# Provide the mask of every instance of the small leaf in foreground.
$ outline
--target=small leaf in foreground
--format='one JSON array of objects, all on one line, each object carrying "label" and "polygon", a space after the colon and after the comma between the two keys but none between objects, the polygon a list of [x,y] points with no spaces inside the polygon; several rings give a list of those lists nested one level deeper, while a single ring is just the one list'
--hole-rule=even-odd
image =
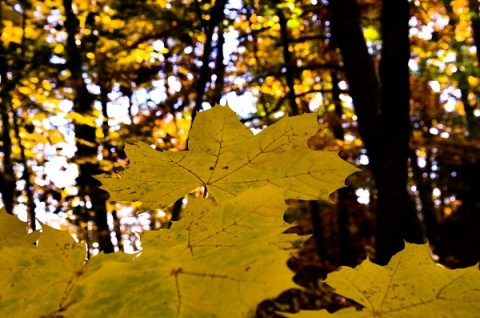
[{"label": "small leaf in foreground", "polygon": [[305,311],[289,316],[314,318],[325,317],[366,317],[413,318],[420,317],[424,318],[451,317],[478,317],[480,312],[480,273],[478,265],[461,269],[449,270],[438,265],[431,259],[428,243],[419,245],[406,243],[405,249],[395,255],[387,265],[383,267],[375,264],[367,259],[355,268],[342,267],[337,271],[329,274],[326,280],[327,284],[334,288],[335,292],[359,303],[365,307],[361,311],[357,311],[353,308],[349,308],[330,314],[325,311]]},{"label": "small leaf in foreground", "polygon": [[164,151],[160,152],[143,143],[126,146],[126,151],[131,163],[122,179],[102,178],[102,182],[114,201],[142,201],[145,209],[154,209],[167,206],[186,194],[201,186],[205,186],[209,194],[218,202],[232,198],[251,187],[256,188],[268,185],[285,189],[285,199],[315,200],[320,199],[328,200],[329,194],[343,186],[346,177],[358,169],[338,157],[337,153],[328,151],[315,151],[307,147],[307,139],[316,133],[318,129],[316,113],[284,118],[254,136],[250,129],[241,123],[230,108],[218,105],[198,115],[190,132],[189,151],[179,152]]}]

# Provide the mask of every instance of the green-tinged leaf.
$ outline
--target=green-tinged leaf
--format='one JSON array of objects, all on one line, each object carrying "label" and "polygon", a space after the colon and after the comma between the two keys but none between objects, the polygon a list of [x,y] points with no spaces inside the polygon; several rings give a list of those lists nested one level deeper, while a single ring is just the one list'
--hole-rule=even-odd
[{"label": "green-tinged leaf", "polygon": [[166,206],[200,186],[205,186],[210,196],[219,202],[235,196],[251,187],[255,188],[272,185],[285,190],[285,199],[299,199],[306,200],[323,199],[327,200],[330,193],[343,186],[346,177],[358,169],[339,158],[335,152],[315,151],[307,147],[307,139],[316,133],[318,126],[315,113],[285,118],[265,129],[256,136],[238,120],[234,112],[229,107],[215,106],[210,110],[200,113],[194,123],[189,138],[189,152],[159,152],[142,143],[126,146],[126,151],[132,163],[121,179],[102,178],[102,182],[114,201],[142,201],[146,209],[153,209]]},{"label": "green-tinged leaf", "polygon": [[289,19],[287,22],[287,27],[291,29],[294,29],[300,26],[301,25],[301,21],[298,19]]},{"label": "green-tinged leaf", "polygon": [[[181,220],[173,224],[170,230],[148,231],[142,236],[143,252],[136,257],[121,253],[101,255],[94,257],[83,266],[73,243],[66,242],[65,236],[69,235],[45,227],[35,254],[18,249],[4,249],[0,251],[1,266],[0,275],[0,313],[9,313],[4,317],[41,316],[84,317],[88,316],[113,317],[252,317],[257,304],[266,298],[274,297],[284,290],[295,286],[291,278],[292,274],[286,265],[293,241],[300,239],[296,234],[281,234],[289,227],[283,220],[283,215],[287,207],[283,199],[283,190],[273,187],[265,187],[257,189],[251,189],[234,198],[219,205],[211,199],[196,198],[191,200]],[[25,306],[30,310],[24,315]]]},{"label": "green-tinged leaf", "polygon": [[0,229],[0,250],[4,247],[9,247],[20,246],[34,248],[33,244],[38,238],[40,232],[34,232],[27,236],[26,233],[27,227],[27,223],[21,221],[15,216],[8,214],[3,207],[0,210]]},{"label": "green-tinged leaf", "polygon": [[424,318],[451,317],[477,317],[480,312],[480,273],[478,265],[462,269],[448,270],[436,264],[431,258],[428,244],[417,245],[406,243],[405,249],[394,256],[387,266],[383,267],[375,264],[367,259],[355,268],[343,267],[327,276],[326,283],[333,287],[336,293],[356,301],[365,307],[360,311],[350,308],[330,314],[325,311],[303,311],[290,317],[309,317],[313,318],[324,317],[366,317],[413,318],[420,317]]},{"label": "green-tinged leaf", "polygon": [[[59,231],[43,225],[37,248],[25,247],[21,245],[13,247],[5,247],[0,250],[0,317],[39,317],[56,311],[66,305],[66,300],[76,279],[83,274],[83,266],[86,256],[86,249],[85,244],[76,243],[70,235],[66,232]],[[0,224],[0,234],[9,226]],[[18,227],[14,232],[20,233]],[[24,228],[22,235],[26,236]]]}]

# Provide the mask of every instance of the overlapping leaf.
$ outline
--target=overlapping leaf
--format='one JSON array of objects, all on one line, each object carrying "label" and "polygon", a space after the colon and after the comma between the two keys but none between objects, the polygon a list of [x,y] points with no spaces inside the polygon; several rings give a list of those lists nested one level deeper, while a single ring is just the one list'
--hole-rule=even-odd
[{"label": "overlapping leaf", "polygon": [[368,259],[356,268],[343,267],[339,270],[328,275],[326,283],[333,287],[336,293],[356,301],[366,307],[357,312],[354,308],[343,309],[331,315],[325,311],[313,312],[304,311],[291,317],[312,317],[313,318],[328,317],[367,317],[412,318],[421,317],[425,318],[450,317],[478,317],[480,312],[480,272],[477,266],[461,269],[449,270],[435,264],[431,258],[428,244],[418,245],[406,243],[405,249],[394,256],[389,263],[384,267],[374,264]]},{"label": "overlapping leaf", "polygon": [[[12,247],[4,246],[0,251],[0,317],[39,317],[47,313],[51,313],[66,305],[66,296],[76,279],[83,274],[83,266],[86,256],[85,244],[77,244],[67,232],[55,230],[47,226],[43,226],[43,232],[36,248],[32,245],[18,244]],[[22,229],[16,227],[10,231],[20,242],[31,239],[26,236],[25,225]],[[9,231],[10,225],[0,221],[0,234]],[[0,219],[9,218],[12,223],[20,222],[12,216],[6,216],[5,213],[0,213]]]},{"label": "overlapping leaf", "polygon": [[[20,225],[7,235],[15,239],[0,249],[0,317],[60,316],[67,317],[101,316],[106,317],[248,317],[253,315],[258,302],[277,295],[282,291],[294,286],[286,263],[289,253],[286,249],[299,239],[295,234],[281,234],[287,227],[282,218],[286,207],[283,198],[327,198],[329,193],[342,186],[346,176],[356,169],[344,162],[335,153],[311,151],[306,144],[306,139],[318,129],[314,114],[284,119],[255,136],[241,124],[230,109],[218,106],[198,116],[190,136],[190,151],[158,153],[143,143],[127,148],[132,165],[125,177],[119,180],[104,179],[115,200],[143,201],[148,209],[168,204],[199,186],[206,186],[210,199],[191,199],[182,219],[174,224],[171,229],[145,233],[142,238],[143,253],[136,257],[122,253],[95,256],[84,265],[85,245],[76,243],[69,235],[44,226],[36,248],[32,248],[32,244],[20,244],[24,238],[18,236]],[[4,232],[9,224],[0,221],[0,233]]]},{"label": "overlapping leaf", "polygon": [[0,210],[0,226],[3,230],[0,233],[0,250],[4,247],[9,247],[20,246],[33,248],[33,244],[38,238],[38,232],[34,232],[27,236],[25,236],[26,231],[27,227],[27,223],[21,221],[16,217],[12,215],[7,214],[3,206]]},{"label": "overlapping leaf", "polygon": [[146,209],[153,209],[169,205],[179,198],[200,186],[205,186],[208,192],[215,200],[220,201],[233,197],[251,187],[257,188],[266,185],[271,185],[287,190],[284,197],[306,200],[327,199],[330,193],[343,186],[347,176],[357,170],[352,165],[340,159],[335,152],[315,151],[308,148],[307,139],[316,133],[318,126],[315,113],[285,118],[267,128],[256,136],[238,120],[234,112],[228,107],[217,106],[198,115],[193,125],[189,138],[189,152],[159,152],[142,143],[127,145],[126,151],[131,161],[129,168],[121,179],[102,178],[102,182],[115,201],[142,201]]},{"label": "overlapping leaf", "polygon": [[290,272],[286,264],[292,242],[298,239],[297,235],[281,233],[288,227],[281,218],[286,208],[280,188],[266,187],[247,191],[219,206],[210,199],[193,199],[181,220],[175,223],[170,230],[150,231],[142,236],[143,252],[133,260],[133,256],[120,253],[96,256],[83,266],[85,251],[64,232],[60,232],[44,226],[39,246],[32,253],[19,248],[5,248],[0,251],[0,317],[28,317],[60,314],[66,317],[83,317],[91,315],[106,317],[252,317],[257,304],[264,299],[275,296],[287,288],[294,287]]}]

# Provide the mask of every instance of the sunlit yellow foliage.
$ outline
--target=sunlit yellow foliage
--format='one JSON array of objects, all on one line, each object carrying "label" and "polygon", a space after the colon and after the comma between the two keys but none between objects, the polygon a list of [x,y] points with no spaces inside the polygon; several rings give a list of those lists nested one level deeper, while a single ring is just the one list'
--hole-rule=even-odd
[{"label": "sunlit yellow foliage", "polygon": [[8,45],[11,41],[12,42],[19,44],[21,43],[23,34],[23,31],[21,27],[14,25],[12,21],[4,20],[6,21],[2,21],[3,25],[3,29],[1,35],[1,39],[4,44],[4,45]]},{"label": "sunlit yellow foliage", "polygon": [[72,120],[74,123],[87,125],[93,127],[97,127],[97,123],[96,122],[99,118],[93,115],[82,115],[76,112],[71,112],[67,114],[66,113],[65,118],[68,119]]},{"label": "sunlit yellow foliage", "polygon": [[25,86],[21,87],[18,89],[20,93],[21,92],[23,94],[28,95],[32,93],[32,90],[28,87]]},{"label": "sunlit yellow foliage", "polygon": [[44,3],[46,7],[51,8],[62,8],[63,6],[63,2],[60,0],[47,0],[43,1],[37,1],[40,3]]},{"label": "sunlit yellow foliage", "polygon": [[377,29],[373,26],[369,26],[363,30],[364,36],[367,41],[376,41],[380,40],[380,35]]}]

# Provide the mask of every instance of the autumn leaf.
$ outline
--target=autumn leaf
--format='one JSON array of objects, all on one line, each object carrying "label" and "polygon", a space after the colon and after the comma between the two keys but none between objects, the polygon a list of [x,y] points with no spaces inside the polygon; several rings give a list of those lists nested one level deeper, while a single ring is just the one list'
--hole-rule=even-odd
[{"label": "autumn leaf", "polygon": [[4,247],[10,247],[19,246],[32,248],[34,247],[33,243],[38,239],[39,232],[34,232],[27,236],[26,235],[27,223],[21,221],[15,216],[7,214],[5,209],[3,206],[0,210],[0,229],[2,229],[0,232],[0,250]]},{"label": "autumn leaf", "polygon": [[[172,317],[244,317],[251,316],[259,302],[268,297],[273,297],[287,288],[294,287],[290,272],[286,264],[290,252],[279,247],[292,247],[290,242],[299,238],[295,235],[280,234],[287,228],[281,218],[286,208],[279,190],[271,188],[248,191],[220,206],[213,206],[213,200],[193,199],[181,220],[175,223],[170,230],[148,231],[142,237],[143,252],[134,262],[126,263],[117,262],[111,268],[106,256],[101,256],[106,261],[97,273],[79,283],[78,294],[84,295],[83,300],[72,306],[71,311],[76,316],[88,315],[89,310],[95,308],[95,312],[115,312],[123,316],[130,315]],[[95,293],[103,295],[102,299],[97,299],[94,305],[84,304],[97,297]],[[128,301],[118,301],[127,298],[124,293],[128,293]],[[122,273],[121,277],[112,273]]]},{"label": "autumn leaf", "polygon": [[38,248],[33,252],[20,249],[5,248],[0,251],[0,313],[7,313],[1,317],[53,316],[60,313],[66,317],[83,317],[92,315],[106,317],[249,317],[253,315],[257,304],[266,298],[274,297],[284,290],[296,286],[291,278],[292,274],[286,265],[293,244],[301,240],[296,234],[281,234],[289,227],[283,220],[283,215],[287,207],[283,199],[282,190],[271,186],[246,191],[237,197],[218,205],[211,199],[196,198],[191,200],[181,220],[173,224],[171,229],[146,232],[142,237],[143,252],[136,256],[121,253],[96,255],[84,265],[81,251],[66,232],[59,232],[44,225]]},{"label": "autumn leaf", "polygon": [[[0,248],[0,317],[39,317],[43,314],[54,312],[65,305],[66,296],[70,293],[71,288],[78,276],[82,274],[83,267],[86,257],[86,251],[85,244],[76,243],[70,235],[66,232],[59,231],[43,225],[37,247],[20,245]],[[22,231],[17,227],[11,231],[17,236],[27,237],[24,227]],[[9,229],[9,225],[0,221],[0,234]],[[0,218],[5,218],[5,213],[0,211]]]},{"label": "autumn leaf", "polygon": [[461,269],[449,270],[438,265],[431,259],[428,243],[419,245],[406,243],[405,249],[394,256],[388,264],[383,267],[375,264],[367,259],[355,268],[342,267],[337,271],[329,274],[325,282],[335,289],[336,293],[359,303],[365,307],[361,311],[357,311],[353,308],[344,309],[332,314],[322,311],[306,311],[290,316],[299,318],[308,317],[314,318],[325,317],[396,317],[400,318],[417,317],[476,317],[480,311],[480,274],[478,265]]},{"label": "autumn leaf", "polygon": [[200,186],[204,186],[212,197],[219,202],[233,197],[249,188],[256,188],[266,185],[272,185],[285,190],[285,199],[315,200],[320,199],[327,200],[330,193],[343,186],[346,177],[357,170],[350,164],[340,159],[335,152],[315,151],[307,147],[307,139],[316,133],[318,126],[315,113],[285,118],[265,129],[256,136],[238,120],[234,112],[228,107],[216,106],[210,110],[200,113],[194,123],[189,138],[189,152],[159,152],[142,143],[126,146],[126,152],[131,162],[128,170],[121,179],[101,178],[102,182],[114,201],[142,201],[145,209],[153,209],[166,206]]}]

